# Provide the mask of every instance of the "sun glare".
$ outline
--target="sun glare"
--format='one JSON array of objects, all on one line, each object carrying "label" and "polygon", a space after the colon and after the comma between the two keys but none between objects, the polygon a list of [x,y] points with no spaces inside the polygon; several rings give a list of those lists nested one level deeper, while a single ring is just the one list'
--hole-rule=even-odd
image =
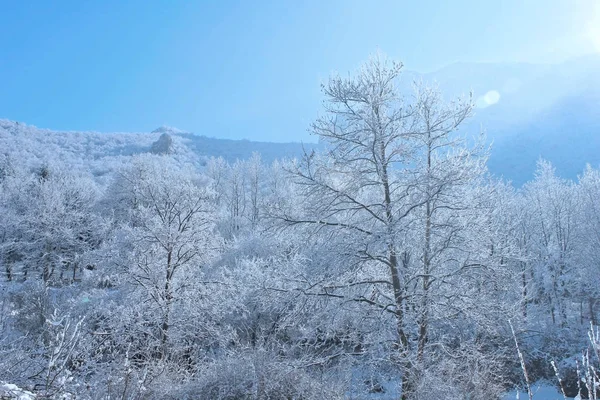
[{"label": "sun glare", "polygon": [[[600,28],[596,27],[589,29],[588,36],[591,41],[595,51],[600,53]],[[598,23],[600,24],[600,20]]]},{"label": "sun glare", "polygon": [[600,4],[597,4],[593,10],[591,16],[590,21],[587,26],[586,33],[586,37],[591,43],[595,51],[600,53]]}]

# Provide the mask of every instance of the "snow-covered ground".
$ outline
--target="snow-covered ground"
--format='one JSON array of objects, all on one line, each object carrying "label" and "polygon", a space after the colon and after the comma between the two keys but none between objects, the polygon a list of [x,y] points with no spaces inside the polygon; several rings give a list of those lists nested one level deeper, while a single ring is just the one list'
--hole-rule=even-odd
[{"label": "snow-covered ground", "polygon": [[[541,383],[532,385],[533,397],[534,400],[564,400],[565,398],[559,390],[555,387],[550,384],[546,383]],[[502,400],[528,400],[528,395],[526,391],[521,390],[521,391],[514,390],[509,392],[504,396]],[[572,400],[573,398],[566,397],[568,400]]]},{"label": "snow-covered ground", "polygon": [[33,400],[37,397],[34,394],[28,391],[24,390],[13,384],[6,383],[0,382],[0,398],[3,399],[28,400]]}]

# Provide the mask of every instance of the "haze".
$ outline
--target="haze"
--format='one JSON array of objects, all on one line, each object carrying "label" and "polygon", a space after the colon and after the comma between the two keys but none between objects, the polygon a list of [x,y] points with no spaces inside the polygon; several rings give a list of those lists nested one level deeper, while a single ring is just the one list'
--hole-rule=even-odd
[{"label": "haze", "polygon": [[318,86],[335,70],[345,73],[353,70],[378,48],[393,58],[403,61],[408,71],[431,72],[456,62],[560,63],[572,58],[600,51],[600,8],[596,0],[582,0],[428,1],[336,1],[295,2],[174,2],[116,1],[94,2],[67,1],[57,2],[5,2],[2,6],[0,73],[0,117],[58,130],[148,132],[164,124],[212,137],[284,142],[291,141],[316,141],[307,132],[308,125],[319,113],[321,98]]}]

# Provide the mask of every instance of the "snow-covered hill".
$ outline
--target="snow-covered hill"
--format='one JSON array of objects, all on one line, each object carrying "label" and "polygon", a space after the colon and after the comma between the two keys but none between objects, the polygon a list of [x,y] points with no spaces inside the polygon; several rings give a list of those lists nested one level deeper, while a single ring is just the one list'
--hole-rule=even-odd
[{"label": "snow-covered hill", "polygon": [[255,152],[260,153],[264,162],[270,162],[276,159],[296,157],[302,154],[303,149],[311,150],[315,144],[285,143],[267,143],[242,140],[232,140],[218,139],[201,136],[169,127],[161,127],[149,133],[108,133],[86,132],[66,132],[54,131],[0,118],[0,156],[9,157],[27,168],[34,169],[60,162],[84,173],[90,173],[100,180],[125,162],[131,155],[150,152],[159,153],[169,153],[180,162],[203,165],[209,157],[221,157],[230,162],[240,159],[247,159]]},{"label": "snow-covered hill", "polygon": [[[532,178],[537,160],[541,157],[553,162],[559,175],[574,180],[588,162],[594,167],[600,166],[600,77],[600,54],[572,60],[562,64],[526,64],[458,63],[428,74],[404,71],[401,81],[405,93],[410,94],[412,81],[437,82],[447,99],[473,91],[477,107],[475,116],[462,126],[462,133],[473,136],[483,128],[493,146],[489,166],[491,172],[512,181],[517,186]],[[54,159],[69,160],[69,164],[100,177],[131,155],[144,152],[168,153],[180,161],[203,164],[208,157],[222,157],[229,162],[249,158],[253,152],[258,152],[267,163],[278,158],[289,158],[301,155],[303,148],[310,151],[317,144],[275,143],[222,139],[202,136],[170,127],[161,127],[149,133],[58,132],[0,119],[0,154],[11,152],[18,155],[20,160],[34,167],[44,163],[51,163]]]}]

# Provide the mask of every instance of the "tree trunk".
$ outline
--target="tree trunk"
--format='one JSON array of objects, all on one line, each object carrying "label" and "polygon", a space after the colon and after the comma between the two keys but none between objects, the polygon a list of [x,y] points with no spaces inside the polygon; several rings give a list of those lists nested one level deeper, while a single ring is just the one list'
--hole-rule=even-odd
[{"label": "tree trunk", "polygon": [[567,302],[565,301],[566,293],[565,282],[564,277],[565,265],[561,262],[559,269],[559,287],[560,287],[558,303],[561,320],[560,326],[564,328],[568,326],[567,311]]},{"label": "tree trunk", "polygon": [[401,384],[402,395],[401,400],[408,400],[413,389],[412,364],[409,357],[408,350],[408,339],[404,330],[404,307],[403,303],[404,297],[399,274],[397,256],[394,247],[390,245],[389,261],[396,306],[396,317],[398,341],[397,345],[402,373],[402,386]]},{"label": "tree trunk", "polygon": [[394,219],[392,208],[391,194],[387,170],[385,146],[380,142],[381,172],[381,179],[384,191],[384,202],[386,213],[386,219],[388,235],[388,261],[394,294],[398,341],[397,345],[400,358],[400,362],[402,371],[402,400],[408,400],[412,389],[412,364],[410,363],[408,351],[408,340],[404,328],[404,295],[400,277],[396,247],[394,243],[395,238],[393,229]]},{"label": "tree trunk", "polygon": [[418,350],[417,354],[419,362],[423,360],[425,346],[427,341],[428,329],[429,305],[430,270],[431,224],[431,205],[429,200],[426,205],[425,241],[423,256],[423,273],[422,288],[423,292],[419,320],[419,327]]},{"label": "tree trunk", "polygon": [[528,306],[528,298],[527,300],[528,293],[527,289],[526,268],[526,263],[524,262],[520,262],[521,266],[522,290],[522,302],[521,300],[522,315],[525,322],[527,320]]},{"label": "tree trunk", "polygon": [[170,311],[173,297],[171,291],[171,284],[173,272],[172,267],[172,250],[169,250],[167,256],[167,265],[165,285],[164,289],[165,307],[161,329],[161,355],[163,359],[166,358],[167,352],[168,338],[168,334],[170,319]]}]

